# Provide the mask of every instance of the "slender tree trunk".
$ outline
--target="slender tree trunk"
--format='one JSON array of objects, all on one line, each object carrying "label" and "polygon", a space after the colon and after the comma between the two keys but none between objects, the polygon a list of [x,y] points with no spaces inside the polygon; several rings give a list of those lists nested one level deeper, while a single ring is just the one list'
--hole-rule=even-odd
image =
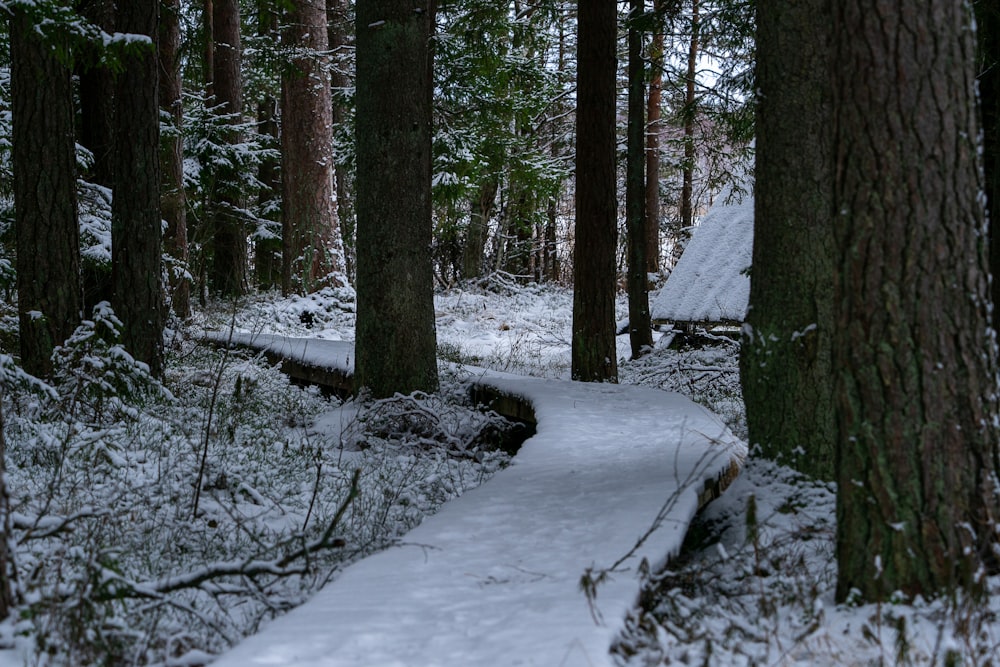
[{"label": "slender tree trunk", "polygon": [[462,263],[462,276],[466,279],[472,279],[479,278],[483,272],[483,262],[488,232],[488,224],[491,216],[499,185],[495,178],[491,178],[480,185],[478,190],[471,203],[470,221],[467,228]]},{"label": "slender tree trunk", "polygon": [[[266,231],[259,228],[255,236],[254,259],[255,280],[258,287],[265,290],[280,286],[281,278],[281,249],[280,210],[279,206],[281,187],[280,157],[267,156],[259,163],[257,179],[263,186],[259,189],[257,202],[260,215],[268,221]],[[278,115],[278,100],[266,93],[259,101],[257,107],[257,134],[269,137],[270,145],[278,146],[280,142]],[[275,40],[279,38],[279,10],[273,0],[257,0],[257,35],[264,39]]]},{"label": "slender tree trunk", "polygon": [[216,75],[215,68],[215,41],[214,18],[214,5],[213,0],[203,0],[202,9],[203,33],[204,40],[203,47],[203,68],[205,87],[204,92],[210,104],[214,103],[214,79]]},{"label": "slender tree trunk", "polygon": [[135,358],[149,365],[152,375],[159,376],[162,371],[163,303],[160,196],[158,75],[156,48],[159,0],[132,0],[120,5],[117,20],[120,31],[150,37],[150,46],[125,58],[117,80],[115,124],[115,184],[112,211],[112,282],[114,289],[112,304],[123,325],[122,343]]},{"label": "slender tree trunk", "polygon": [[[646,113],[645,215],[646,249],[646,269],[649,274],[658,274],[660,270],[660,137],[662,130],[662,93],[664,41],[663,29],[658,28],[652,37],[649,56],[651,70]],[[661,12],[662,0],[653,0],[654,12]]]},{"label": "slender tree trunk", "polygon": [[[213,251],[212,280],[214,289],[224,296],[238,296],[247,292],[248,249],[246,221],[244,212],[246,200],[240,186],[235,166],[219,166],[216,177],[216,198],[212,214],[214,229],[212,244]],[[242,133],[236,126],[242,123],[242,63],[240,10],[238,0],[212,0],[213,50],[213,74],[212,81],[218,113],[228,117],[227,122],[233,127],[224,139],[231,144],[239,144],[242,140]]]},{"label": "slender tree trunk", "polygon": [[581,0],[578,4],[578,64],[576,162],[576,227],[574,255],[574,301],[572,351],[572,378],[585,381],[617,381],[614,299],[616,286],[616,267],[615,258],[617,242],[615,135],[617,9],[615,3],[604,0]]},{"label": "slender tree trunk", "polygon": [[10,499],[9,490],[6,485],[6,442],[4,432],[3,393],[0,389],[0,525],[2,529],[0,533],[0,620],[6,620],[10,615],[16,602],[16,565],[14,561],[14,543],[11,530]]},{"label": "slender tree trunk", "polygon": [[357,345],[356,378],[359,387],[367,387],[375,397],[388,396],[396,392],[435,391],[438,385],[431,257],[429,250],[432,242],[431,163],[433,67],[430,41],[433,31],[435,8],[433,0],[361,0],[357,3],[356,38],[357,72],[356,92],[357,124]]},{"label": "slender tree trunk", "polygon": [[342,282],[345,271],[343,249],[337,234],[335,194],[331,90],[326,60],[328,47],[325,4],[312,0],[294,0],[288,13],[284,36],[286,44],[297,54],[282,79],[282,189],[283,195],[282,290],[285,295],[295,292],[309,293],[331,282]]},{"label": "slender tree trunk", "polygon": [[694,213],[694,178],[696,153],[695,148],[695,137],[697,110],[696,77],[700,47],[699,42],[700,27],[699,4],[700,0],[691,0],[692,13],[691,18],[691,31],[687,63],[685,103],[683,113],[684,121],[683,136],[684,158],[682,166],[682,187],[680,207],[681,227],[687,229],[693,225]]},{"label": "slender tree trunk", "polygon": [[510,199],[510,204],[507,208],[503,230],[504,238],[504,257],[503,270],[510,275],[526,281],[530,276],[530,260],[532,241],[532,228],[529,220],[530,210],[533,205],[526,189],[522,184],[512,184],[513,192]]},{"label": "slender tree trunk", "polygon": [[180,0],[162,0],[158,49],[159,69],[159,102],[162,110],[171,117],[172,133],[162,139],[160,150],[161,186],[161,215],[168,225],[164,237],[164,250],[176,263],[169,267],[169,281],[173,310],[176,316],[182,320],[190,317],[190,276],[188,272],[187,203],[183,179],[183,139],[182,135],[183,111],[180,57],[181,38],[180,25]]},{"label": "slender tree trunk", "polygon": [[[82,48],[83,53],[75,55],[78,72],[80,109],[79,142],[93,154],[94,162],[86,177],[92,182],[111,189],[113,183],[113,154],[114,76],[108,68],[99,66],[100,46]],[[80,15],[109,33],[114,32],[114,19],[115,9],[113,0],[82,0],[77,4]]]},{"label": "slender tree trunk", "polygon": [[[327,0],[329,50],[333,59],[333,66],[330,71],[330,78],[332,94],[332,121],[334,128],[342,127],[349,119],[350,110],[346,98],[353,85],[343,62],[345,61],[344,51],[350,48],[349,35],[348,0]],[[344,252],[345,268],[349,277],[355,276],[355,215],[350,170],[341,160],[334,163],[334,172],[337,208],[337,215]]]},{"label": "slender tree trunk", "polygon": [[15,5],[11,25],[12,148],[14,184],[17,286],[21,361],[24,370],[36,376],[48,376],[51,372],[51,356],[54,346],[61,344],[71,335],[81,318],[82,292],[80,280],[79,231],[77,216],[75,145],[71,72],[57,59],[51,46],[40,39],[33,22]]},{"label": "slender tree trunk", "polygon": [[973,61],[975,45],[967,4],[951,0],[852,0],[834,4],[834,107],[836,135],[835,236],[838,253],[834,303],[834,347],[835,405],[838,430],[837,599],[844,600],[856,589],[865,600],[887,600],[896,590],[908,595],[952,594],[959,588],[983,596],[986,571],[996,564],[998,499],[996,348],[989,329],[984,209],[979,167]]},{"label": "slender tree trunk", "polygon": [[825,480],[834,478],[835,425],[833,421],[831,351],[833,292],[833,166],[832,101],[829,83],[831,0],[802,0],[794,3],[765,3],[757,7],[757,118],[754,239],[750,301],[742,343],[741,368],[750,444],[759,447],[763,455]]},{"label": "slender tree trunk", "polygon": [[628,235],[628,255],[627,278],[629,309],[629,330],[632,358],[637,359],[645,352],[651,350],[653,345],[648,292],[645,200],[646,194],[644,142],[645,126],[644,110],[645,102],[644,80],[645,70],[642,55],[642,32],[634,24],[644,12],[644,0],[630,0],[628,36],[628,112],[626,180],[626,212]]},{"label": "slender tree trunk", "polygon": [[554,196],[550,196],[547,206],[545,232],[544,238],[545,256],[545,279],[556,283],[560,278],[560,264],[558,252],[557,225],[557,198]]}]

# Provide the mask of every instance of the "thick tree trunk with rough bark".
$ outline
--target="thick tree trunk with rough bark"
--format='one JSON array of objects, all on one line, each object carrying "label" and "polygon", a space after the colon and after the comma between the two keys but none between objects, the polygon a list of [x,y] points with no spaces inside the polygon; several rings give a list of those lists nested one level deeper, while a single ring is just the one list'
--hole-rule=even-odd
[{"label": "thick tree trunk with rough bark", "polygon": [[112,210],[112,260],[113,308],[123,324],[122,341],[127,350],[137,359],[149,365],[152,375],[159,376],[162,371],[163,296],[161,246],[158,77],[156,48],[159,0],[134,0],[121,4],[117,17],[118,29],[124,32],[150,37],[149,46],[125,58],[117,80],[115,124],[115,183]]},{"label": "thick tree trunk with rough bark", "polygon": [[283,40],[295,55],[282,78],[282,260],[282,292],[287,295],[294,292],[309,293],[327,284],[341,281],[345,271],[343,248],[338,237],[335,198],[331,87],[327,65],[327,29],[325,4],[312,0],[294,0],[287,14]]},{"label": "thick tree trunk with rough bark", "polygon": [[25,371],[37,376],[50,375],[52,349],[70,336],[80,321],[82,304],[77,213],[75,145],[71,72],[58,61],[51,46],[40,39],[30,18],[15,8],[11,23],[11,81],[13,130],[12,149],[14,179],[16,262],[21,363]]},{"label": "thick tree trunk with rough bark", "polygon": [[993,303],[993,328],[1000,331],[1000,5],[994,0],[976,0],[975,7],[976,22],[979,39],[978,76],[983,124],[985,187],[990,224],[990,264],[994,278],[991,285],[991,296]]},{"label": "thick tree trunk with rough bark", "polygon": [[762,454],[822,479],[833,479],[835,434],[832,405],[831,366],[833,255],[833,168],[832,103],[829,83],[831,0],[802,0],[794,3],[764,3],[757,7],[757,114],[754,239],[750,301],[742,343],[741,372],[751,446],[759,446]]},{"label": "thick tree trunk with rough bark", "polygon": [[907,595],[952,594],[957,588],[982,595],[984,565],[994,565],[998,538],[996,352],[989,330],[984,211],[979,167],[973,61],[975,44],[967,4],[954,0],[851,0],[834,3],[834,108],[836,133],[835,232],[837,255],[834,308],[835,409],[838,429],[837,598],[844,601],[855,589],[866,600],[885,600],[897,590]]},{"label": "thick tree trunk with rough bark", "polygon": [[361,0],[357,3],[356,38],[357,70],[356,97],[357,119],[357,383],[379,397],[399,392],[434,391],[438,385],[431,254],[431,162],[433,69],[430,40],[433,30],[435,10],[434,0]]},{"label": "thick tree trunk with rough bark", "polygon": [[644,82],[645,70],[642,55],[642,32],[634,25],[644,10],[644,0],[630,0],[628,39],[628,108],[626,186],[626,213],[628,236],[628,248],[627,279],[629,310],[629,330],[632,358],[636,359],[651,349],[653,344],[648,294],[645,199],[646,195],[644,142],[645,128],[645,99]]},{"label": "thick tree trunk with rough bark", "polygon": [[615,3],[604,0],[581,0],[578,5],[578,64],[576,162],[576,226],[574,256],[574,301],[572,347],[572,378],[584,381],[617,381],[614,299],[616,288],[616,247],[617,243],[615,137],[617,12]]},{"label": "thick tree trunk with rough bark", "polygon": [[[212,210],[213,240],[212,284],[215,290],[224,296],[238,296],[244,294],[248,287],[247,275],[248,261],[247,222],[243,213],[246,201],[236,174],[236,167],[218,167],[216,178],[216,198]],[[238,0],[212,0],[212,32],[213,67],[212,86],[219,115],[227,116],[229,125],[237,126],[242,123],[242,93],[240,9]],[[236,126],[224,138],[232,145],[242,142],[242,134]]]},{"label": "thick tree trunk with rough bark", "polygon": [[161,214],[167,225],[164,237],[164,250],[176,263],[168,268],[172,307],[176,316],[182,320],[190,316],[190,280],[188,276],[187,203],[183,179],[183,139],[182,135],[183,113],[180,55],[181,40],[180,23],[180,0],[162,0],[158,49],[159,71],[159,103],[161,108],[171,119],[172,133],[162,139],[160,150],[161,184]]}]

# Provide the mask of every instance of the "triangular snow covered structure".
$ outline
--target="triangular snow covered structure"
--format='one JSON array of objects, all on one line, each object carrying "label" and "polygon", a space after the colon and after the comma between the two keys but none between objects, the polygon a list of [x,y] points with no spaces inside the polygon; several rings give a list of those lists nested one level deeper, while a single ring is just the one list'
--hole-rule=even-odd
[{"label": "triangular snow covered structure", "polygon": [[651,301],[651,316],[654,322],[693,325],[738,324],[744,320],[748,304],[750,283],[748,273],[752,257],[754,203],[750,184],[744,184],[742,195],[731,188],[724,189],[702,221],[694,230],[687,247],[664,285]]}]

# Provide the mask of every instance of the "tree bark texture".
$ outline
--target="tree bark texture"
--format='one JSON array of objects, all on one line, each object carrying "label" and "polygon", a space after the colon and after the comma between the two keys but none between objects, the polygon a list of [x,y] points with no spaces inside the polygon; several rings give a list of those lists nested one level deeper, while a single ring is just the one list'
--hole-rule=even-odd
[{"label": "tree bark texture", "polygon": [[158,55],[159,65],[159,103],[162,109],[171,119],[171,134],[163,138],[160,148],[161,188],[160,204],[162,217],[167,223],[164,239],[164,250],[176,263],[169,267],[169,284],[173,310],[176,316],[182,320],[190,317],[190,279],[188,271],[187,202],[183,179],[183,110],[180,59],[181,38],[180,23],[180,0],[161,0],[162,4],[159,29]]},{"label": "tree bark texture", "polygon": [[975,7],[976,22],[979,39],[978,75],[982,117],[983,121],[985,188],[990,223],[989,232],[991,270],[994,278],[991,284],[991,296],[993,303],[993,327],[1000,331],[1000,5],[994,0],[976,0]]},{"label": "tree bark texture", "polygon": [[977,154],[977,129],[973,60],[975,47],[968,5],[958,0],[852,0],[834,3],[834,107],[836,132],[835,229],[837,256],[834,308],[835,409],[838,429],[837,596],[842,601],[854,590],[867,600],[886,600],[894,591],[927,596],[963,589],[982,594],[984,564],[990,565],[997,538],[996,350],[989,332],[984,210]]},{"label": "tree bark texture", "polygon": [[750,306],[743,332],[741,367],[750,443],[766,457],[779,460],[815,477],[834,479],[835,428],[833,419],[831,354],[833,281],[833,165],[832,98],[829,85],[831,0],[802,0],[794,3],[763,3],[757,6],[757,119],[754,241],[751,278]]},{"label": "tree bark texture", "polygon": [[357,383],[378,397],[400,392],[433,391],[438,387],[431,253],[431,133],[433,74],[430,44],[436,10],[433,0],[358,0],[356,13],[357,202]]},{"label": "tree bark texture", "polygon": [[159,376],[162,371],[163,296],[161,246],[158,79],[156,48],[159,0],[133,0],[118,7],[118,28],[123,32],[148,36],[151,41],[148,47],[126,57],[118,77],[115,98],[115,183],[112,210],[112,260],[113,308],[123,324],[122,343],[136,359],[148,364],[152,375]]},{"label": "tree bark texture", "polygon": [[337,232],[336,202],[334,167],[331,87],[327,63],[328,42],[325,4],[314,0],[295,0],[286,16],[284,41],[294,54],[291,65],[282,76],[282,188],[283,196],[282,219],[282,290],[284,294],[312,292],[326,284],[342,281],[345,271],[343,247]]},{"label": "tree bark texture", "polygon": [[646,205],[645,156],[645,97],[644,82],[645,70],[642,53],[642,32],[634,24],[644,11],[644,0],[630,0],[628,39],[628,103],[626,177],[626,214],[628,235],[627,242],[628,249],[627,280],[629,311],[629,330],[632,358],[637,359],[645,352],[650,351],[653,345],[648,292],[647,263]]},{"label": "tree bark texture", "polygon": [[581,0],[578,5],[578,64],[576,162],[576,209],[574,263],[574,300],[572,350],[572,378],[584,381],[617,381],[614,300],[616,289],[616,251],[617,243],[615,133],[617,9],[615,3],[607,0]]},{"label": "tree bark texture", "polygon": [[82,292],[80,277],[79,233],[77,217],[75,144],[71,71],[56,58],[52,45],[41,40],[32,19],[16,8],[11,21],[12,150],[14,179],[16,262],[21,363],[25,371],[39,377],[51,374],[51,354],[55,345],[61,344],[71,335],[81,318]]},{"label": "tree bark texture", "polygon": [[[248,260],[247,222],[243,213],[246,201],[234,166],[218,166],[217,170],[213,211],[213,242],[212,283],[215,290],[225,296],[240,296],[248,290],[247,274]],[[240,30],[240,9],[238,0],[212,0],[213,67],[212,86],[215,96],[215,104],[219,114],[229,117],[226,122],[233,126],[226,139],[231,145],[242,142],[242,134],[237,126],[242,123],[242,56]]]}]

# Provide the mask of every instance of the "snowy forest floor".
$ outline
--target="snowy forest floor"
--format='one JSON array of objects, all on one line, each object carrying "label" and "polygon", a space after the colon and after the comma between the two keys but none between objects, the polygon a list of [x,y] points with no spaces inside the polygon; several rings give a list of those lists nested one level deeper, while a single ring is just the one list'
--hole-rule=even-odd
[{"label": "snowy forest floor", "polygon": [[[200,665],[308,597],[353,562],[392,543],[429,513],[507,465],[506,456],[490,446],[509,425],[469,406],[459,379],[444,372],[440,395],[344,406],[312,389],[295,388],[259,356],[196,345],[185,329],[174,332],[164,389],[152,384],[105,335],[113,321],[101,313],[65,351],[62,381],[57,390],[26,381],[1,354],[0,373],[21,604],[19,618],[0,627],[0,665]],[[612,651],[615,662],[630,667],[664,664],[859,664],[1000,664],[1000,579],[989,582],[994,595],[985,609],[958,600],[870,605],[834,604],[834,488],[802,479],[786,468],[750,458],[739,480],[695,522],[684,550],[667,571],[649,573],[638,608],[630,613]],[[439,352],[441,359],[540,377],[568,378],[572,294],[566,290],[493,284],[490,289],[451,290],[436,297]],[[738,436],[745,437],[736,346],[721,341],[714,347],[678,351],[659,348],[639,361],[620,363],[620,381],[677,391],[718,413]],[[263,298],[201,315],[190,331],[236,323],[247,330],[339,340],[353,339],[353,306],[349,292],[330,290],[305,298]],[[2,341],[17,324],[4,312]],[[627,337],[619,337],[619,358],[628,359]],[[339,414],[337,425],[322,421],[334,409]],[[354,487],[359,495],[348,505],[344,500]],[[362,471],[353,488],[352,470]]]}]

